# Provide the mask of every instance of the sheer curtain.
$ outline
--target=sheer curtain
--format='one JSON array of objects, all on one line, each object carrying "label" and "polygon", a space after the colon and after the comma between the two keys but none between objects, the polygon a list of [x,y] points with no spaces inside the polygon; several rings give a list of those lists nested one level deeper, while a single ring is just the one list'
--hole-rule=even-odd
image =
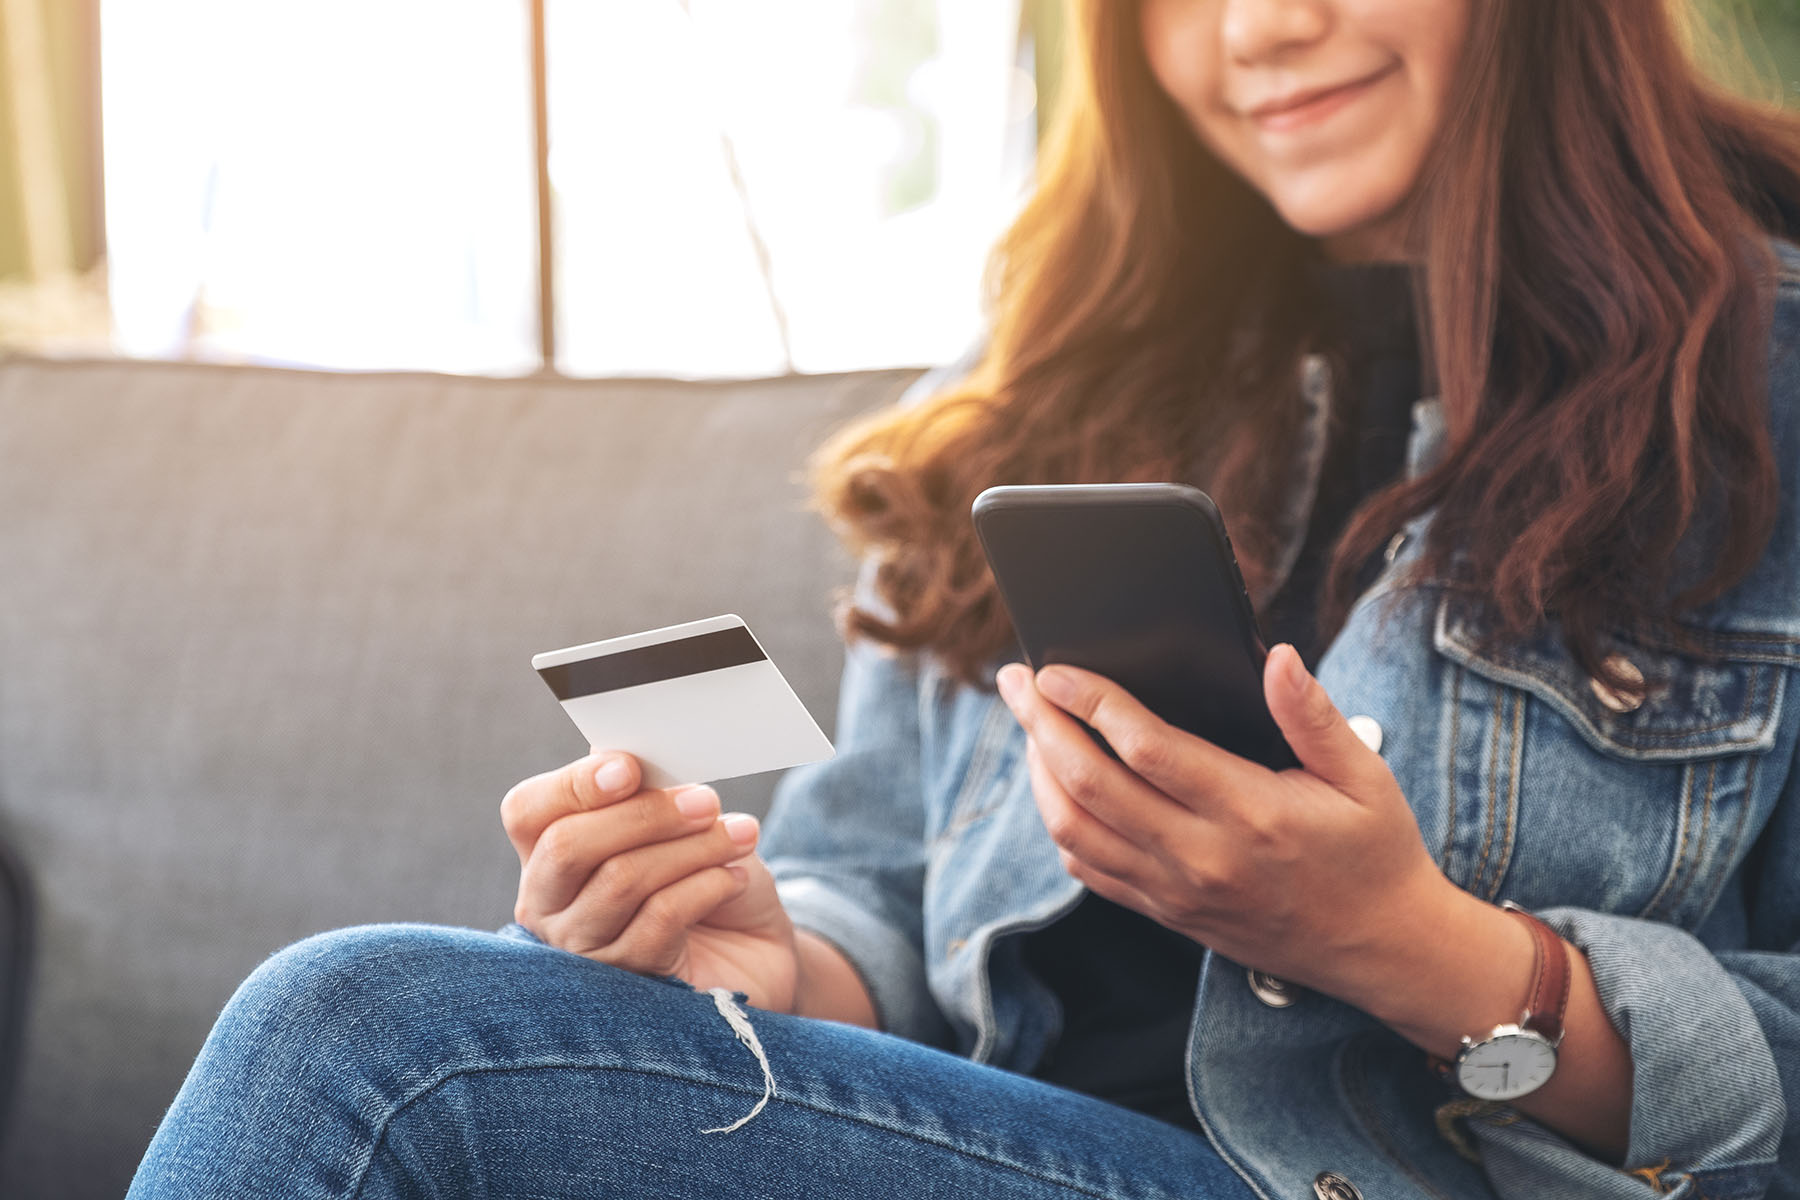
[{"label": "sheer curtain", "polygon": [[104,349],[108,342],[103,279],[94,269],[101,249],[98,205],[99,153],[96,70],[97,34],[93,0],[0,0],[0,346],[37,350],[69,348]]}]

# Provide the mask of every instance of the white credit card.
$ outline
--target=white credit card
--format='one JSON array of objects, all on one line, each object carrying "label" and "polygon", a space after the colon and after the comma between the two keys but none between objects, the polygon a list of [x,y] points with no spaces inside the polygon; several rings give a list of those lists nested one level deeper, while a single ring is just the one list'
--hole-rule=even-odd
[{"label": "white credit card", "polygon": [[832,758],[833,747],[740,617],[729,614],[536,655],[531,662],[589,743],[600,750],[625,750],[640,760],[645,788],[711,782]]}]

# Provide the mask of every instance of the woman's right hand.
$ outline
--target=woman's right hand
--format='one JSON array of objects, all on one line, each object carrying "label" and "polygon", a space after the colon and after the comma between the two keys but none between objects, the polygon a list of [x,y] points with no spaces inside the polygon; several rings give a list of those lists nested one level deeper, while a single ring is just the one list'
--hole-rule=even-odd
[{"label": "woman's right hand", "polygon": [[760,828],[750,814],[721,815],[718,794],[704,786],[642,790],[638,762],[626,753],[598,750],[590,756],[516,784],[501,803],[502,822],[522,864],[515,919],[545,943],[641,974],[678,976],[702,991],[717,986],[746,993],[752,1005],[774,1011],[795,1012],[799,969],[794,929],[778,898],[771,874],[753,851]]}]

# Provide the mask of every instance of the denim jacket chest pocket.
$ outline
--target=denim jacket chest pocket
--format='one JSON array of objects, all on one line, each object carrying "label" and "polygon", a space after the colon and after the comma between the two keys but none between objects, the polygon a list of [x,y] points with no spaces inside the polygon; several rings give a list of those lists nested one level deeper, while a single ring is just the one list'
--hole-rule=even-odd
[{"label": "denim jacket chest pocket", "polygon": [[1628,695],[1610,692],[1582,671],[1554,632],[1489,646],[1478,610],[1468,599],[1446,591],[1438,602],[1431,641],[1444,669],[1443,798],[1441,864],[1453,880],[1480,897],[1513,898],[1529,906],[1570,904],[1695,928],[1712,908],[1726,879],[1742,859],[1780,778],[1758,780],[1780,731],[1785,689],[1797,647],[1786,638],[1748,633],[1702,633],[1709,659],[1618,641],[1611,646],[1645,681]]}]

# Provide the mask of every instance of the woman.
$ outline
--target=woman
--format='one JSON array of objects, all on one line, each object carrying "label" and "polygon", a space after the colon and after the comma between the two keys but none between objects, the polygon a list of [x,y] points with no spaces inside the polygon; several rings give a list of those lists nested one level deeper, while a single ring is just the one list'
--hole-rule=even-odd
[{"label": "woman", "polygon": [[[786,777],[759,857],[754,820],[721,816],[711,789],[641,790],[630,757],[604,751],[515,787],[501,814],[522,863],[517,924],[503,936],[412,928],[357,929],[300,943],[261,968],[228,1007],[145,1160],[132,1194],[1489,1197],[1800,1194],[1800,700],[1784,695],[1799,664],[1800,268],[1800,140],[1790,119],[1721,96],[1687,62],[1669,8],[1639,0],[1091,0],[1078,6],[1078,71],[1035,198],[998,249],[993,334],[967,381],[847,431],[819,456],[821,500],[869,565],[852,609],[837,758]],[[1305,768],[1275,775],[1165,726],[1101,677],[1008,664],[1010,636],[967,524],[968,501],[989,483],[1166,478],[1201,482],[1222,501],[1267,629],[1266,699]],[[1082,734],[1078,716],[1121,751],[1114,763]]]}]

